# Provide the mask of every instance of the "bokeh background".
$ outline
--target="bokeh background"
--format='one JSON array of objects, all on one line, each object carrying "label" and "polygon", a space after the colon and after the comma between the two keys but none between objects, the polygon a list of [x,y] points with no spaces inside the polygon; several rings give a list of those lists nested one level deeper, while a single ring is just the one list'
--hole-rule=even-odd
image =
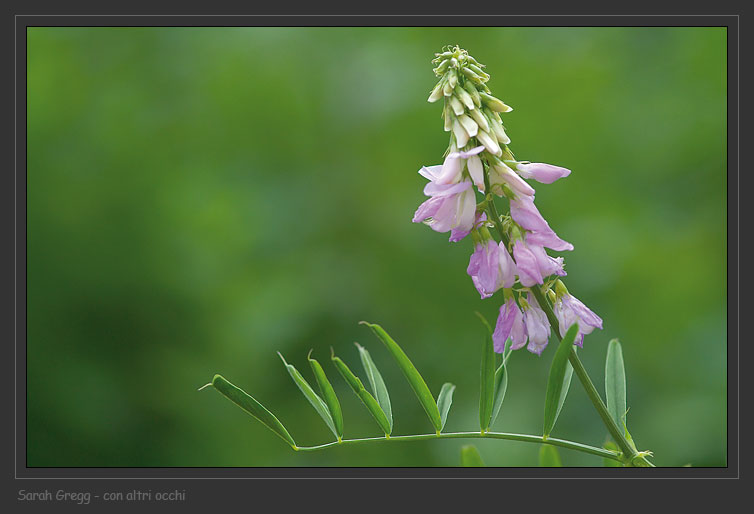
[{"label": "bokeh background", "polygon": [[[501,297],[481,301],[465,271],[472,247],[409,221],[423,197],[419,166],[440,163],[447,143],[438,105],[425,102],[435,80],[430,61],[443,45],[458,43],[488,67],[492,91],[515,109],[503,117],[517,158],[566,166],[574,171],[568,179],[537,188],[537,205],[559,234],[576,246],[566,257],[569,289],[604,318],[604,330],[587,337],[581,358],[601,391],[607,341],[621,339],[628,378],[629,427],[640,448],[653,449],[657,466],[726,466],[726,34],[724,28],[29,28],[28,33],[28,466],[456,466],[463,440],[368,445],[295,454],[272,433],[212,390],[196,391],[219,371],[274,411],[301,445],[329,442],[331,434],[293,384],[276,354],[279,350],[311,380],[305,354],[311,349],[328,371],[344,406],[346,437],[379,436],[377,426],[328,361],[330,346],[363,377],[354,341],[369,347],[392,395],[396,434],[429,432],[432,428],[402,375],[378,340],[358,320],[380,322],[411,356],[436,395],[445,380],[458,384],[446,430],[475,430],[477,421],[481,329],[475,309],[494,321]],[[511,356],[509,392],[495,430],[540,434],[547,375],[555,345],[539,357],[522,350]],[[607,432],[576,380],[553,435],[600,446]],[[474,441],[489,466],[536,466],[538,446],[506,441]],[[601,466],[601,459],[561,449],[565,465]]]}]

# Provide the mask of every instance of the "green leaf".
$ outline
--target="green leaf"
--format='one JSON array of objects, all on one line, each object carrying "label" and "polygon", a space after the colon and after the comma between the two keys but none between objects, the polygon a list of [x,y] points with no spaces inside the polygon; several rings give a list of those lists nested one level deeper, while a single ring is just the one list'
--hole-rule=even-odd
[{"label": "green leaf", "polygon": [[506,393],[508,382],[508,375],[507,366],[504,361],[498,368],[495,373],[495,391],[492,415],[490,421],[490,427],[493,425],[499,414]]},{"label": "green leaf", "polygon": [[[557,408],[553,422],[553,426],[554,425],[560,413],[567,396],[569,390],[573,372],[573,368],[569,360],[566,364],[565,374],[564,374],[562,390],[559,399]],[[577,351],[577,347],[574,345],[574,351]]]},{"label": "green leaf", "polygon": [[355,343],[360,353],[360,357],[365,370],[374,395],[378,403],[384,412],[389,422],[389,423],[392,432],[393,422],[390,398],[383,379],[372,359],[368,351],[357,343]]},{"label": "green leaf", "polygon": [[485,334],[482,346],[482,354],[480,370],[480,404],[479,408],[480,424],[481,431],[486,431],[490,426],[495,394],[495,355],[493,347],[493,341],[490,334]]},{"label": "green leaf", "polygon": [[441,431],[445,427],[448,413],[452,403],[453,393],[456,387],[453,383],[444,383],[438,396],[437,405],[438,409],[440,412],[442,424]]},{"label": "green leaf", "polygon": [[364,387],[360,379],[354,375],[345,363],[333,353],[331,359],[339,372],[369,411],[387,436],[391,433],[391,427],[386,415],[375,399]]},{"label": "green leaf", "polygon": [[339,435],[335,427],[334,422],[328,407],[325,403],[314,391],[309,384],[293,365],[287,363],[281,353],[278,353],[291,377],[300,390],[316,411],[322,418],[333,433],[337,439]]},{"label": "green leaf", "polygon": [[509,358],[512,353],[512,339],[508,338],[504,346],[503,359],[503,363],[507,365],[507,362]]},{"label": "green leaf", "polygon": [[466,445],[461,448],[461,465],[464,467],[486,467],[477,449],[474,445]]},{"label": "green leaf", "polygon": [[626,383],[624,366],[621,346],[618,339],[614,339],[609,342],[607,352],[605,371],[605,386],[608,411],[618,427],[625,427],[626,403]]},{"label": "green leaf", "polygon": [[[603,457],[603,461],[604,467],[622,467],[620,462],[609,458]],[[620,450],[616,443],[612,441],[608,441],[604,444],[604,448],[610,450],[614,451],[619,452]]]},{"label": "green leaf", "polygon": [[441,430],[443,426],[440,414],[435,400],[423,378],[405,353],[400,347],[384,330],[381,326],[363,321],[359,322],[368,326],[386,346],[388,350],[394,358],[407,379],[437,432]]},{"label": "green leaf", "polygon": [[574,323],[568,330],[565,336],[560,343],[553,358],[548,379],[545,402],[544,417],[543,437],[547,438],[551,432],[555,423],[564,383],[565,376],[569,355],[578,331],[578,324]]},{"label": "green leaf", "polygon": [[556,447],[548,444],[542,444],[539,455],[539,467],[562,467],[562,462],[558,451]]},{"label": "green leaf", "polygon": [[257,419],[284,440],[295,449],[297,449],[296,443],[279,420],[268,410],[260,403],[246,392],[229,382],[225,378],[218,374],[213,377],[212,386],[227,398],[248,413]]},{"label": "green leaf", "polygon": [[340,440],[343,436],[343,421],[342,410],[338,398],[322,367],[318,361],[310,357],[311,350],[308,357],[310,366],[316,379],[325,402],[327,405],[333,421],[336,431],[336,435]]}]

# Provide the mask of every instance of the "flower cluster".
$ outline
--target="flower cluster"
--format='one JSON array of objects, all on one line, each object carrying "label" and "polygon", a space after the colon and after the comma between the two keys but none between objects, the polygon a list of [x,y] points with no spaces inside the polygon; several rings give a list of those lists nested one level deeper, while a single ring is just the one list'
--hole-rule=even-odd
[{"label": "flower cluster", "polygon": [[[504,298],[493,335],[495,351],[501,354],[509,338],[513,350],[526,346],[530,352],[541,354],[548,342],[551,326],[546,314],[531,291],[533,287],[541,287],[558,321],[561,338],[575,321],[580,329],[575,343],[581,347],[584,335],[602,326],[602,319],[570,294],[559,277],[566,276],[563,257],[548,256],[546,248],[556,251],[571,251],[573,246],[559,237],[540,213],[535,204],[535,189],[526,181],[532,179],[543,184],[550,184],[570,174],[570,170],[548,164],[517,161],[508,147],[510,140],[505,131],[500,115],[513,109],[492,95],[486,84],[490,77],[479,63],[464,50],[456,46],[436,55],[434,72],[440,79],[428,98],[429,103],[443,99],[444,130],[451,133],[450,142],[443,164],[420,168],[419,173],[429,181],[424,188],[424,194],[429,197],[416,211],[413,221],[424,223],[437,232],[450,232],[450,242],[457,242],[470,235],[474,248],[466,271],[483,299],[502,289]],[[510,212],[498,216],[494,201],[495,196],[507,198]],[[489,229],[495,227],[503,241],[497,242],[491,235]],[[478,204],[475,188],[485,196]]]}]

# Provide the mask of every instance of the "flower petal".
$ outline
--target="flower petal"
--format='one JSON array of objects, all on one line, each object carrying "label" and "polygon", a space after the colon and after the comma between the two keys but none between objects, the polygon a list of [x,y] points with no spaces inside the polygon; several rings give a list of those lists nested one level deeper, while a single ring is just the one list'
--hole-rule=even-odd
[{"label": "flower petal", "polygon": [[541,163],[533,163],[523,164],[519,163],[516,168],[519,174],[524,178],[531,178],[545,184],[550,184],[560,178],[567,177],[571,172],[570,170],[562,167]]}]

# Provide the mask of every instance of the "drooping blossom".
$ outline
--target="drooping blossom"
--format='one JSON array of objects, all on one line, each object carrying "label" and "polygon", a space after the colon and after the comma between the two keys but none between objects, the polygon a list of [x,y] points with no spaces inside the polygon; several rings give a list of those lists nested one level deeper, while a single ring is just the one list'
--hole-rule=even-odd
[{"label": "drooping blossom", "polygon": [[549,248],[556,251],[572,251],[574,247],[572,244],[560,238],[549,226],[548,229],[544,231],[538,231],[527,234],[527,243],[530,244]]},{"label": "drooping blossom", "polygon": [[531,232],[527,242],[535,245],[547,247],[557,251],[573,250],[573,245],[559,238],[539,212],[534,202],[534,197],[525,195],[516,195],[516,197],[510,200],[510,208],[511,216],[515,222],[523,228]]},{"label": "drooping blossom", "polygon": [[527,179],[531,178],[543,184],[550,184],[560,178],[567,177],[571,172],[570,170],[562,167],[541,163],[520,163],[515,167],[520,176]]},{"label": "drooping blossom", "polygon": [[473,226],[475,218],[476,203],[472,183],[467,179],[455,184],[437,184],[439,166],[432,169],[425,167],[418,172],[431,181],[424,187],[424,193],[431,198],[422,203],[416,211],[412,221],[417,223],[424,222],[434,230],[438,232],[444,232],[451,231],[450,242],[456,242],[467,236]]},{"label": "drooping blossom", "polygon": [[527,296],[527,304],[524,308],[523,315],[528,337],[528,341],[527,350],[538,355],[540,355],[547,345],[550,333],[550,324],[545,313],[541,308],[533,295],[530,292]]},{"label": "drooping blossom", "polygon": [[533,253],[537,261],[537,264],[543,278],[544,277],[554,274],[561,276],[566,276],[567,274],[563,268],[564,264],[564,260],[563,257],[553,257],[549,256],[543,247],[530,242],[531,233],[527,233],[525,237],[528,249]]},{"label": "drooping blossom", "polygon": [[526,234],[526,242],[521,240],[517,240],[514,245],[513,251],[517,274],[522,285],[526,287],[531,287],[536,284],[544,284],[544,278],[553,274],[560,276],[565,276],[567,272],[563,269],[564,261],[562,257],[555,258],[548,255],[542,246],[531,244],[529,240],[529,234]]},{"label": "drooping blossom", "polygon": [[[440,185],[454,184],[461,181],[464,160],[475,159],[474,165],[470,161],[468,164],[470,173],[474,167],[474,172],[478,172],[479,177],[483,180],[482,176],[481,163],[477,155],[484,150],[484,146],[479,146],[468,151],[458,151],[449,153],[446,157],[442,165],[431,166],[423,168],[429,170],[430,174],[436,178],[432,181]],[[477,180],[472,173],[472,178],[476,184]],[[479,165],[477,169],[476,162]]]},{"label": "drooping blossom", "polygon": [[575,321],[578,323],[578,333],[575,340],[575,344],[582,348],[584,335],[590,334],[595,328],[602,329],[602,319],[587,307],[580,300],[567,293],[560,297],[554,302],[553,309],[555,315],[559,323],[559,331],[562,338]]},{"label": "drooping blossom", "polygon": [[499,314],[493,334],[493,343],[494,351],[498,353],[503,353],[506,341],[510,338],[512,339],[511,349],[516,350],[522,348],[526,342],[527,336],[523,314],[513,298],[509,297],[506,301],[500,308]]},{"label": "drooping blossom", "polygon": [[498,243],[490,239],[476,244],[474,253],[471,255],[467,271],[471,278],[482,299],[490,297],[495,292],[501,288],[511,288],[515,281],[515,265],[503,243]]},{"label": "drooping blossom", "polygon": [[523,241],[519,239],[514,244],[513,251],[513,255],[519,280],[522,285],[526,287],[530,287],[536,284],[543,284],[543,276],[536,256]]},{"label": "drooping blossom", "polygon": [[[489,179],[492,192],[498,195],[502,195],[502,185],[507,184],[515,193],[526,196],[533,196],[536,192],[531,186],[505,164],[499,163],[489,167]],[[484,192],[483,187],[480,191]]]}]

